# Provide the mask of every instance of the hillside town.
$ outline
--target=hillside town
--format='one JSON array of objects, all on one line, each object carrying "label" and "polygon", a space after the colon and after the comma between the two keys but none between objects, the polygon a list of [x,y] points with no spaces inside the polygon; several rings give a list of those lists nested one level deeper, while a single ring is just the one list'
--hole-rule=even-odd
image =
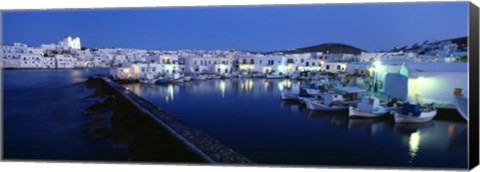
[{"label": "hillside town", "polygon": [[[351,73],[356,69],[361,73],[366,73],[375,61],[381,61],[385,63],[396,62],[443,62],[447,63],[460,62],[466,62],[467,50],[465,45],[459,45],[450,41],[426,41],[421,44],[415,44],[411,46],[397,47],[388,52],[363,52],[357,54],[318,52],[306,52],[291,54],[286,54],[279,52],[269,54],[255,53],[232,50],[183,50],[167,51],[134,49],[114,48],[92,49],[82,48],[80,38],[66,36],[56,44],[43,44],[37,47],[33,47],[20,43],[15,43],[11,45],[3,45],[1,67],[7,69],[13,69],[18,68],[25,69],[29,68],[36,69],[94,68],[114,68],[125,69],[148,65],[156,72],[168,74],[177,73],[216,73],[220,74],[244,71],[249,72],[259,72],[264,73],[275,72],[288,75],[296,71],[323,71],[335,73]],[[145,71],[132,69],[131,77],[141,77]]]}]

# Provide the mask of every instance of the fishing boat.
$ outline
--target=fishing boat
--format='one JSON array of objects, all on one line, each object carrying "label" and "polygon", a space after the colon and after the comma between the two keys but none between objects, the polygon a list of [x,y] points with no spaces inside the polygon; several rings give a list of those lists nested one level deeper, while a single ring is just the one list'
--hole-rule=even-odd
[{"label": "fishing boat", "polygon": [[296,72],[292,73],[289,77],[290,79],[295,80],[299,79],[300,75],[298,72]]},{"label": "fishing boat", "polygon": [[295,85],[289,90],[286,89],[281,92],[281,100],[288,101],[298,101],[300,97],[300,87],[296,85]]},{"label": "fishing boat", "polygon": [[306,90],[307,94],[312,95],[321,95],[322,93],[323,92],[319,89],[310,88],[306,88]]},{"label": "fishing boat", "polygon": [[207,79],[207,75],[200,74],[196,73],[195,72],[192,76],[192,79],[195,80],[206,80]]},{"label": "fishing boat", "polygon": [[463,118],[467,121],[469,121],[468,112],[468,107],[467,109],[468,103],[468,99],[462,94],[462,90],[458,88],[456,88],[454,92],[454,103],[456,107],[457,110]]},{"label": "fishing boat", "polygon": [[279,79],[284,78],[286,77],[282,74],[268,73],[267,75],[266,73],[266,78],[269,79]]},{"label": "fishing boat", "polygon": [[182,74],[176,73],[175,74],[174,73],[170,79],[170,82],[175,83],[180,83],[184,82],[184,76]]},{"label": "fishing boat", "polygon": [[350,106],[349,109],[349,117],[379,117],[388,114],[389,110],[388,109],[381,106],[380,103],[379,99],[375,97],[370,97],[366,96],[361,99],[361,102],[357,103],[357,107]]},{"label": "fishing boat", "polygon": [[[366,91],[363,89],[356,87],[342,87],[337,90],[343,94],[337,93],[323,93],[322,96],[323,100],[318,99],[314,100],[310,99],[304,99],[307,109],[312,110],[335,111],[339,111],[348,110],[350,105],[351,105],[358,102],[357,95],[358,93]],[[344,97],[346,96],[347,98]]]},{"label": "fishing boat", "polygon": [[430,121],[435,117],[437,113],[437,109],[435,108],[433,103],[428,105],[426,108],[422,108],[419,104],[413,105],[406,102],[404,105],[395,112],[394,117],[396,123],[421,123]]},{"label": "fishing boat", "polygon": [[211,74],[213,75],[208,75],[210,76],[209,79],[220,79],[221,77],[221,75],[215,74]]},{"label": "fishing boat", "polygon": [[184,82],[190,81],[192,78],[191,76],[184,76]]},{"label": "fishing boat", "polygon": [[301,72],[298,79],[303,80],[308,80],[309,78],[308,72]]},{"label": "fishing boat", "polygon": [[161,77],[154,83],[157,84],[166,84],[170,82],[170,79],[167,77]]},{"label": "fishing boat", "polygon": [[307,109],[312,110],[332,111],[340,111],[347,110],[349,106],[347,106],[349,105],[344,103],[344,99],[342,95],[340,94],[336,94],[326,93],[322,96],[324,100],[318,99],[304,99],[303,101],[305,102]]},{"label": "fishing boat", "polygon": [[266,75],[260,72],[252,72],[251,77],[254,78],[264,78],[265,76]]},{"label": "fishing boat", "polygon": [[239,73],[238,76],[240,78],[246,78],[250,77],[250,76],[247,71],[243,71]]},{"label": "fishing boat", "polygon": [[220,75],[220,79],[226,79],[231,78],[231,75],[227,73],[222,74]]},{"label": "fishing boat", "polygon": [[158,79],[154,77],[154,74],[152,73],[147,73],[145,77],[140,79],[139,80],[140,83],[145,84],[155,84]]}]

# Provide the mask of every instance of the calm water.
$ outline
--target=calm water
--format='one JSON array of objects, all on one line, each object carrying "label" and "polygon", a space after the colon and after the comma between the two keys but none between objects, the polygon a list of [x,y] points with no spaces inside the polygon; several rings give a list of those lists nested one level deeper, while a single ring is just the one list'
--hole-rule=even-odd
[{"label": "calm water", "polygon": [[379,119],[349,119],[347,113],[330,113],[309,111],[299,104],[280,101],[280,90],[297,83],[286,80],[242,79],[194,81],[181,84],[167,85],[152,85],[126,84],[126,88],[147,99],[193,127],[202,130],[247,157],[260,164],[324,165],[381,166],[445,167],[460,168],[467,168],[467,127],[465,122],[436,120],[425,124],[394,124],[391,117]]},{"label": "calm water", "polygon": [[125,153],[113,148],[111,143],[107,139],[103,140],[90,140],[86,134],[82,131],[83,124],[91,118],[83,114],[83,110],[87,107],[92,105],[95,100],[91,99],[81,99],[84,97],[92,94],[93,90],[88,89],[78,83],[86,80],[90,76],[99,73],[108,73],[108,70],[93,70],[3,70],[3,111],[2,115],[3,127],[3,150],[5,159],[23,159],[70,160],[120,160],[125,158]]}]

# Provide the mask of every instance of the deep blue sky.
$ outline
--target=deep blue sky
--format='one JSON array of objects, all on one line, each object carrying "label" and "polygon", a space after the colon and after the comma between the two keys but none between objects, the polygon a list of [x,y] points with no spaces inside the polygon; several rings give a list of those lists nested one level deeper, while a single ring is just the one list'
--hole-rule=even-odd
[{"label": "deep blue sky", "polygon": [[234,49],[258,51],[266,51],[295,48],[331,42],[346,43],[370,51],[378,49],[387,49],[397,45],[411,44],[430,39],[446,39],[468,35],[468,2],[456,2],[452,3],[408,3],[321,5],[273,6],[202,7],[125,9],[66,10],[36,11],[7,11],[3,13],[3,44],[12,44],[17,41],[31,45],[38,45],[42,43],[56,43],[66,35],[79,36],[82,42],[82,46],[93,47],[115,47],[170,50],[183,49]]}]

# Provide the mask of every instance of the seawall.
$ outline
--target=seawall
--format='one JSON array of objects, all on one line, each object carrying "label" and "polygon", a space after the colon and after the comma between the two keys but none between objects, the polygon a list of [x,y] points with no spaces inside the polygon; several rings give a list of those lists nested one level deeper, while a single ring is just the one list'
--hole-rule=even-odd
[{"label": "seawall", "polygon": [[[138,96],[134,93],[124,88],[114,81],[104,76],[96,76],[88,80],[94,80],[100,84],[103,90],[115,98],[123,107],[128,109],[132,116],[136,118],[136,124],[141,126],[143,128],[148,128],[149,131],[154,130],[156,134],[163,135],[161,139],[165,144],[163,149],[167,152],[164,156],[176,156],[174,157],[169,157],[171,162],[200,162],[226,164],[224,163],[235,164],[254,164],[254,162],[245,157],[201,131],[192,128],[187,125],[166,112],[157,106],[146,100]],[[147,137],[147,143],[149,137]]]}]

